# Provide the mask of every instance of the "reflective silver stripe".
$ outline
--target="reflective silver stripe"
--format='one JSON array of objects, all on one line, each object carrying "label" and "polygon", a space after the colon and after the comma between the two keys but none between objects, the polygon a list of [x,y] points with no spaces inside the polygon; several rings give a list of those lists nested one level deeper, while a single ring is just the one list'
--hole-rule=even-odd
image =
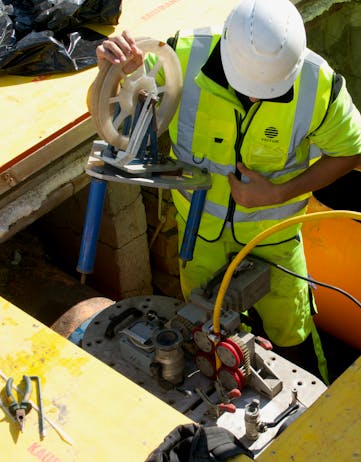
[{"label": "reflective silver stripe", "polygon": [[[205,35],[201,36],[195,36],[193,42],[187,66],[183,87],[182,97],[180,105],[178,121],[178,131],[177,142],[180,150],[191,152],[192,148],[193,132],[190,128],[192,126],[194,130],[194,125],[199,103],[200,88],[195,84],[194,80],[199,70],[199,63],[207,60],[212,42],[213,36],[211,35]],[[186,124],[182,123],[187,120]]]},{"label": "reflective silver stripe", "polygon": [[306,207],[308,203],[308,199],[299,201],[293,203],[275,207],[276,208],[271,208],[258,210],[250,213],[235,211],[233,219],[234,222],[252,222],[266,220],[279,220],[287,218],[299,212]]},{"label": "reflective silver stripe", "polygon": [[[179,146],[173,144],[172,148],[178,159],[184,162],[200,168],[206,168],[209,172],[227,176],[230,172],[234,172],[235,168],[234,164],[224,165],[216,163],[205,157],[199,159],[194,156],[192,157],[188,151],[179,148]],[[286,166],[282,171],[261,173],[262,175],[269,179],[273,179],[279,177],[295,172],[306,169],[308,166],[308,160],[303,161],[305,162]],[[311,145],[311,150],[316,158],[320,156],[320,151],[313,145]],[[246,175],[242,175],[242,181],[248,184],[249,179]],[[297,155],[293,154],[294,158]]]},{"label": "reflective silver stripe", "polygon": [[211,201],[206,200],[205,205],[203,210],[207,213],[221,219],[221,220],[225,220],[228,210],[227,208],[215,203]]},{"label": "reflective silver stripe", "polygon": [[311,144],[309,151],[309,158],[312,160],[319,158],[322,154],[322,153],[321,149],[316,146],[317,145]]},{"label": "reflective silver stripe", "polygon": [[291,164],[295,162],[296,147],[300,145],[305,136],[309,133],[311,123],[314,111],[319,78],[319,66],[321,63],[320,57],[313,53],[309,53],[306,58],[303,67],[300,80],[299,88],[299,92],[295,117],[291,139],[291,143],[289,147],[289,156],[286,164],[286,168]]},{"label": "reflective silver stripe", "polygon": [[308,61],[314,63],[317,67],[321,67],[322,65],[327,64],[327,61],[321,56],[309,49],[307,49],[307,54],[305,57],[305,61]]},{"label": "reflective silver stripe", "polygon": [[[251,212],[242,212],[235,210],[233,217],[233,223],[242,222],[252,222],[266,220],[280,220],[291,216],[303,210],[307,205],[308,199],[307,199],[280,206],[272,207]],[[208,200],[206,200],[203,211],[222,220],[226,219],[228,208],[220,205]],[[191,200],[191,194],[186,191],[180,191],[183,196],[189,201]]]},{"label": "reflective silver stripe", "polygon": [[[207,213],[216,217],[222,220],[225,220],[228,211],[227,207],[220,205],[208,200],[206,200],[204,206],[203,212],[207,212]],[[191,200],[191,195],[188,191],[184,190],[179,190],[178,192],[185,198],[190,202]]]},{"label": "reflective silver stripe", "polygon": [[201,159],[197,158],[193,156],[186,150],[182,148],[178,145],[172,144],[173,153],[174,152],[178,159],[186,163],[191,164],[202,169],[205,168],[210,172],[226,176],[231,172],[234,172],[235,167],[234,164],[225,165],[213,162],[209,159],[205,157]]}]

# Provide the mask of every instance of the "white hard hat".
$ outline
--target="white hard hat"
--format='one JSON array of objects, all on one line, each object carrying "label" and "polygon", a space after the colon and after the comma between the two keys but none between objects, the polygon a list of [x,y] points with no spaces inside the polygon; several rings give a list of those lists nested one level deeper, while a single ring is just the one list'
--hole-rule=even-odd
[{"label": "white hard hat", "polygon": [[302,18],[295,6],[288,0],[242,0],[230,13],[225,23],[221,40],[221,55],[224,71],[228,82],[234,89],[247,96],[262,99],[270,99],[278,97],[286,93],[292,86],[302,68],[306,46],[306,34]]}]

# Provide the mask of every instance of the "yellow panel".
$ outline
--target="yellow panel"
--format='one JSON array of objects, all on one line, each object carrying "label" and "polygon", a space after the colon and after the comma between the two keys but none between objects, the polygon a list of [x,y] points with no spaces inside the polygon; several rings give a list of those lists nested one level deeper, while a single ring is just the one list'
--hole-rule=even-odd
[{"label": "yellow panel", "polygon": [[[143,389],[6,301],[0,297],[0,367],[1,375],[13,376],[15,385],[21,384],[23,374],[39,376],[42,382],[42,393],[46,416],[55,424],[59,431],[46,422],[47,436],[41,441],[38,428],[38,413],[33,409],[27,416],[24,433],[19,433],[17,426],[0,406],[0,420],[1,461],[10,461],[33,462],[37,460],[50,462],[129,461],[144,461],[149,453],[162,442],[163,438],[177,425],[189,422],[187,418]],[[1,400],[7,402],[4,392],[5,380],[0,378]],[[35,382],[33,382],[33,390],[31,400],[37,404]]]},{"label": "yellow panel", "polygon": [[257,458],[257,462],[285,462],[289,461],[306,462],[320,462],[333,461],[342,462],[361,461],[361,400],[360,396],[361,384],[361,356],[353,365],[349,367],[313,405],[291,425]]},{"label": "yellow panel", "polygon": [[[14,76],[0,76],[0,105],[3,115],[1,123],[0,136],[2,147],[0,158],[0,171],[21,160],[21,156],[29,155],[39,144],[44,143],[55,134],[60,135],[65,128],[79,120],[87,114],[86,99],[86,93],[97,72],[96,68],[77,73],[47,76],[32,77]],[[164,40],[180,28],[189,28],[217,24],[223,20],[231,9],[238,2],[234,0],[225,0],[221,2],[214,0],[156,0],[150,2],[145,0],[127,0],[124,4],[117,31],[121,31],[126,28],[132,31],[134,36],[150,36],[154,38]],[[114,27],[95,27],[98,31],[108,35],[114,32]]]}]

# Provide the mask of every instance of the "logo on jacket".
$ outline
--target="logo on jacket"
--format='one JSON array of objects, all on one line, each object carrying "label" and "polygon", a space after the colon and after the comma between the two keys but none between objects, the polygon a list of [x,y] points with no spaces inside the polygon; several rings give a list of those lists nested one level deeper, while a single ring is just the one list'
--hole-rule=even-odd
[{"label": "logo on jacket", "polygon": [[277,137],[279,134],[278,129],[274,127],[267,127],[264,131],[264,133],[265,137],[263,138],[262,139],[263,142],[274,143],[279,143],[279,139],[277,139]]},{"label": "logo on jacket", "polygon": [[273,127],[267,127],[264,132],[265,136],[272,139],[278,136],[278,132],[277,128]]}]

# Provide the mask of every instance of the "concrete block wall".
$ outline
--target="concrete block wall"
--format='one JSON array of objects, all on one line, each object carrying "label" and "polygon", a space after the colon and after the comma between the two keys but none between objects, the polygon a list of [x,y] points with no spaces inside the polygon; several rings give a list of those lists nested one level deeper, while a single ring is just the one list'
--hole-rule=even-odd
[{"label": "concrete block wall", "polygon": [[151,282],[151,270],[149,258],[147,235],[147,225],[142,195],[140,187],[132,185],[116,183],[108,183],[101,228],[99,238],[96,263],[94,269],[94,279],[99,288],[106,287],[107,293],[114,292],[113,298],[120,299],[140,295],[152,294],[153,290]]},{"label": "concrete block wall", "polygon": [[[140,187],[117,183],[108,183],[93,273],[86,277],[86,283],[111,299],[117,300],[140,295],[149,295],[153,293],[151,268],[149,257],[146,216]],[[80,192],[64,202],[58,207],[37,222],[36,226],[55,259],[68,271],[80,276],[75,270],[77,265],[88,198],[89,185]]]},{"label": "concrete block wall", "polygon": [[174,298],[183,299],[179,281],[178,239],[177,224],[175,218],[176,210],[171,197],[171,192],[168,190],[160,190],[153,188],[147,188],[143,187],[142,192],[145,208],[148,227],[148,233],[150,260],[152,269],[152,280],[155,291]]}]

